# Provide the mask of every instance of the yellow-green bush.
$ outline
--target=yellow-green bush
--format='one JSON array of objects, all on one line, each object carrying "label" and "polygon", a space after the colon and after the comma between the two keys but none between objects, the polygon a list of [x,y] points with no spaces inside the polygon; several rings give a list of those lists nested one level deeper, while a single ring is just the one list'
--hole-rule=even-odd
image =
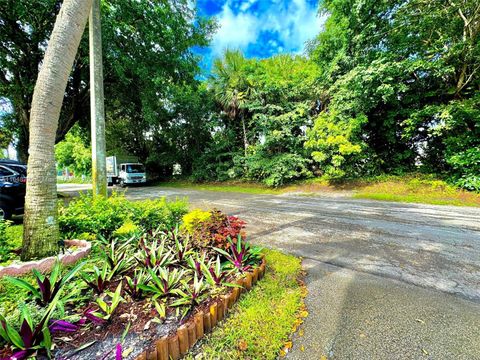
[{"label": "yellow-green bush", "polygon": [[131,219],[127,219],[122,226],[115,230],[114,235],[118,237],[127,237],[133,235],[138,232],[140,231],[140,227],[134,223]]},{"label": "yellow-green bush", "polygon": [[210,219],[212,214],[208,211],[204,211],[200,209],[194,209],[188,213],[183,216],[183,223],[182,227],[189,233],[191,234],[204,222]]}]

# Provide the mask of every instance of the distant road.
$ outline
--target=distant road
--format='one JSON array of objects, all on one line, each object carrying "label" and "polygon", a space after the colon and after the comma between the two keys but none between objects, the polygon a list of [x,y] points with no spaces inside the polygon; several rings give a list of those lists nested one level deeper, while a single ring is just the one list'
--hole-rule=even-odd
[{"label": "distant road", "polygon": [[66,192],[68,193],[82,191],[90,190],[93,186],[90,184],[72,184],[66,183],[68,184],[57,184],[57,190],[60,192]]}]

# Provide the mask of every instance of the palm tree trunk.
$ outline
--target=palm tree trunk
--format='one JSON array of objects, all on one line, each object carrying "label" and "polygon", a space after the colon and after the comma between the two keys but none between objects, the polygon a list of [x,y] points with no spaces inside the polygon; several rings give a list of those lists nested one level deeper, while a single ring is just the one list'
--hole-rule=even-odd
[{"label": "palm tree trunk", "polygon": [[243,131],[244,150],[245,157],[246,156],[247,156],[248,141],[247,138],[246,129],[245,120],[243,116],[242,114],[241,119]]},{"label": "palm tree trunk", "polygon": [[45,257],[56,253],[58,249],[59,231],[57,219],[57,200],[56,175],[54,149],[55,139],[62,104],[67,83],[87,20],[93,0],[64,0],[55,24],[36,83],[33,96],[30,123],[30,139],[25,209],[22,260]]}]

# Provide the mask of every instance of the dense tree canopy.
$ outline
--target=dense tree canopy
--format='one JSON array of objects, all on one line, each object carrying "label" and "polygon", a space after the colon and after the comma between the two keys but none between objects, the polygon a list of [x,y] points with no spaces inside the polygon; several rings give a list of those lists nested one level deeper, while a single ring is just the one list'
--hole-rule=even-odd
[{"label": "dense tree canopy", "polygon": [[[197,17],[188,0],[180,0],[172,2],[156,1],[102,0],[102,24],[104,52],[105,94],[110,121],[128,120],[136,132],[150,131],[149,127],[168,102],[172,87],[192,82],[198,71],[197,62],[191,50],[192,46],[207,46],[209,34],[213,31],[214,22]],[[27,160],[29,115],[33,89],[51,30],[62,0],[0,0],[0,94],[10,100],[14,108],[14,119],[11,123],[11,129],[15,132],[20,158]],[[85,34],[76,59],[66,92],[57,134],[57,142],[62,140],[71,127],[78,121],[87,126],[89,119],[88,35]],[[138,152],[144,159],[147,155],[142,143]],[[127,136],[128,142],[135,142],[135,138]]]},{"label": "dense tree canopy", "polygon": [[321,85],[328,95],[328,105],[316,122],[307,145],[312,151],[313,158],[333,176],[357,175],[381,171],[386,172],[411,170],[417,164],[431,171],[449,173],[466,187],[480,188],[479,178],[480,106],[478,92],[480,88],[480,4],[473,0],[446,1],[406,0],[386,1],[326,0],[321,2],[321,11],[329,15],[324,30],[310,46],[310,56],[319,66],[322,73],[320,77]]},{"label": "dense tree canopy", "polygon": [[[198,59],[192,49],[196,46],[207,46],[215,27],[214,21],[199,18],[187,0],[168,2],[104,0],[102,4],[105,60],[105,88],[107,116],[107,147],[111,154],[124,152],[135,155],[146,164],[151,175],[170,176],[174,164],[180,164],[184,175],[199,181],[237,179],[261,181],[274,187],[298,179],[319,175],[334,179],[420,170],[440,174],[468,189],[480,189],[480,4],[473,0],[321,0],[318,11],[328,18],[317,37],[309,43],[305,55],[279,55],[266,59],[246,59],[240,51],[230,50],[214,62],[210,78],[200,81]],[[14,105],[16,115],[4,137],[15,135],[21,149],[24,142],[32,85],[40,61],[59,1],[24,0],[20,1],[0,0],[0,14],[1,34],[0,59],[2,71],[0,90]],[[87,43],[83,42],[68,87],[57,140],[61,140],[76,121],[86,123],[88,102]]]},{"label": "dense tree canopy", "polygon": [[328,16],[323,31],[308,45],[308,58],[279,56],[264,60],[247,60],[238,52],[228,52],[214,64],[210,88],[218,106],[219,124],[213,141],[194,174],[199,179],[240,178],[258,180],[276,186],[298,178],[307,177],[314,173],[331,179],[422,170],[446,175],[459,184],[470,189],[480,189],[480,133],[480,76],[480,3],[472,0],[450,1],[406,0],[325,0],[320,2],[320,12]]},{"label": "dense tree canopy", "polygon": [[311,124],[311,116],[317,109],[315,84],[318,74],[316,65],[300,56],[282,55],[263,60],[246,59],[237,51],[227,51],[222,59],[215,62],[209,85],[217,105],[217,125],[210,145],[203,156],[197,162],[193,172],[196,179],[205,180],[221,180],[239,178],[264,181],[268,185],[277,186],[289,181],[311,175],[309,160],[305,155],[303,146],[306,128]]}]

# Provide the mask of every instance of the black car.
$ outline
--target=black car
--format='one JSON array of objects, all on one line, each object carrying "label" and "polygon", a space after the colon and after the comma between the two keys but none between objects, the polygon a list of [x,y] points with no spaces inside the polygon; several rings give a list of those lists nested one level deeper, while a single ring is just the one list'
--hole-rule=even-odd
[{"label": "black car", "polygon": [[2,160],[4,161],[0,161],[0,219],[10,219],[14,215],[23,215],[26,189],[26,166],[17,162]]}]

